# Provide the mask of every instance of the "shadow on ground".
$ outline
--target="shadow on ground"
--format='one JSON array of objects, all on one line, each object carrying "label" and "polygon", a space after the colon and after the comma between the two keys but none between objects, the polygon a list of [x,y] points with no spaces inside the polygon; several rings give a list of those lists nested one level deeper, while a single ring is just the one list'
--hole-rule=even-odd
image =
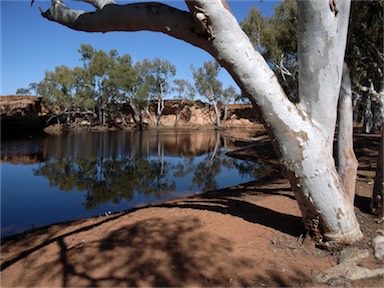
[{"label": "shadow on ground", "polygon": [[[43,286],[48,283],[58,286],[164,286],[170,287],[181,286],[258,286],[262,285],[289,286],[289,283],[301,283],[310,281],[310,277],[297,270],[296,277],[287,279],[283,272],[271,269],[267,274],[258,268],[258,263],[246,256],[232,256],[233,244],[227,239],[203,229],[201,221],[198,217],[176,216],[172,219],[153,217],[114,227],[115,223],[123,223],[133,212],[147,207],[128,212],[95,219],[91,225],[83,225],[75,229],[68,223],[54,225],[54,229],[47,227],[34,232],[5,239],[2,244],[3,257],[1,267],[3,281],[16,265],[22,265],[25,269],[18,270],[19,275],[13,276],[18,282],[9,284],[20,286]],[[300,217],[286,214],[262,207],[245,200],[247,196],[267,197],[269,195],[280,195],[292,200],[292,196],[285,181],[277,181],[273,188],[267,180],[245,184],[192,197],[151,205],[157,208],[189,208],[208,211],[240,217],[246,221],[270,227],[289,235],[298,236],[304,232]],[[18,249],[22,252],[7,258],[12,249]],[[245,278],[239,271],[250,271]],[[272,267],[278,264],[279,258],[275,262],[268,263]],[[108,231],[102,230],[105,225],[109,227]]]}]

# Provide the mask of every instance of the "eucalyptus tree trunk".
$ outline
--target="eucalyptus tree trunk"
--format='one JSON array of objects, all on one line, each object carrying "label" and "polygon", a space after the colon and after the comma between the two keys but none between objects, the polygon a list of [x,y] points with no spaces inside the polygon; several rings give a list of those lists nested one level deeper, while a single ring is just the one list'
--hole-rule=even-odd
[{"label": "eucalyptus tree trunk", "polygon": [[223,121],[221,121],[225,124],[226,121],[228,117],[228,109],[229,111],[228,103],[225,103],[224,106],[224,110]]},{"label": "eucalyptus tree trunk", "polygon": [[374,214],[378,216],[379,216],[379,221],[383,222],[384,218],[383,208],[384,204],[384,168],[383,170],[384,162],[384,142],[384,128],[382,128],[381,134],[381,138],[379,152],[377,164],[375,180],[371,202],[371,209],[373,213]]},{"label": "eucalyptus tree trunk", "polygon": [[152,124],[152,125],[156,125],[156,123],[151,113],[150,114],[149,105],[148,103],[143,109],[144,109],[144,111]]},{"label": "eucalyptus tree trunk", "polygon": [[160,121],[163,111],[165,107],[164,102],[164,98],[163,83],[161,83],[160,86],[160,95],[158,95],[157,104],[157,112],[156,123],[156,127],[158,127],[160,123]]},{"label": "eucalyptus tree trunk", "polygon": [[186,99],[184,97],[179,103],[178,105],[177,103],[177,106],[175,110],[175,116],[174,127],[177,127],[177,124],[179,120],[179,116],[182,111],[182,110],[184,107],[184,103]]},{"label": "eucalyptus tree trunk", "polygon": [[208,99],[212,104],[214,108],[215,117],[216,119],[216,123],[215,123],[219,128],[221,125],[220,114],[217,103],[215,95],[213,89],[212,89],[207,93],[207,97]]},{"label": "eucalyptus tree trunk", "polygon": [[346,63],[344,65],[338,107],[338,112],[339,118],[338,122],[337,145],[338,171],[347,196],[352,205],[354,203],[357,171],[358,166],[358,162],[353,149],[353,117],[352,94],[350,76],[349,70]]},{"label": "eucalyptus tree trunk", "polygon": [[77,30],[92,32],[125,31],[147,30],[165,33],[173,37],[181,39],[210,53],[230,74],[260,112],[287,178],[290,182],[301,210],[305,227],[324,241],[334,241],[338,243],[352,243],[363,238],[354,211],[353,206],[346,195],[343,185],[336,169],[332,148],[337,112],[337,105],[341,81],[349,12],[349,1],[337,1],[321,0],[298,1],[299,31],[299,88],[300,104],[292,103],[285,94],[275,75],[261,55],[256,51],[224,0],[205,0],[187,1],[189,11],[182,11],[160,3],[139,3],[124,5],[117,5],[110,1],[87,0],[99,9],[91,13],[69,9],[59,1],[55,0],[49,10],[43,13],[44,17]]},{"label": "eucalyptus tree trunk", "polygon": [[143,129],[142,113],[141,112],[131,101],[130,105],[132,109],[132,116],[133,120],[137,126],[138,126],[140,131],[144,130]]}]

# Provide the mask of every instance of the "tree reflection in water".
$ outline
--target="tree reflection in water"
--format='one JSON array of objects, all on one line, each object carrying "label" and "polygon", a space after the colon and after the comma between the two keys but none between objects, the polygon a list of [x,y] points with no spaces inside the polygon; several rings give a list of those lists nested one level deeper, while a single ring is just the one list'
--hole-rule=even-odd
[{"label": "tree reflection in water", "polygon": [[[236,173],[248,180],[259,178],[266,172],[267,167],[260,165],[227,157],[224,152],[236,148],[233,141],[228,140],[217,131],[192,132],[160,131],[128,133],[123,132],[112,137],[110,133],[98,133],[84,137],[77,135],[65,139],[66,143],[49,144],[45,147],[55,147],[55,155],[39,165],[34,171],[34,175],[48,178],[51,187],[58,187],[63,191],[86,191],[85,204],[85,209],[95,209],[99,204],[112,203],[118,203],[123,200],[130,201],[135,193],[160,198],[173,193],[178,190],[189,191],[207,191],[223,187],[217,177],[221,173],[227,173],[229,178],[234,177]],[[240,178],[236,184],[243,182]]]}]

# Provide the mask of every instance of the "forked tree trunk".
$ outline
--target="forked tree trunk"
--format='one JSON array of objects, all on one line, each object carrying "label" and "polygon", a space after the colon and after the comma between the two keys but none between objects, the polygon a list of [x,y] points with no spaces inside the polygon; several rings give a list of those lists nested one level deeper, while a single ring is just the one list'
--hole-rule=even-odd
[{"label": "forked tree trunk", "polygon": [[342,72],[350,3],[337,1],[337,7],[329,6],[330,0],[310,0],[298,2],[299,20],[299,54],[301,74],[299,77],[300,105],[290,102],[265,60],[255,49],[241,28],[224,0],[205,0],[187,1],[190,13],[157,3],[139,3],[121,6],[112,4],[92,13],[67,9],[60,1],[56,0],[55,4],[42,15],[51,20],[56,21],[74,29],[92,32],[151,30],[164,33],[206,50],[230,73],[242,90],[258,108],[275,147],[300,207],[306,228],[326,240],[335,241],[339,243],[352,243],[362,238],[362,234],[351,203],[346,195],[335,166],[332,148],[339,92]]}]

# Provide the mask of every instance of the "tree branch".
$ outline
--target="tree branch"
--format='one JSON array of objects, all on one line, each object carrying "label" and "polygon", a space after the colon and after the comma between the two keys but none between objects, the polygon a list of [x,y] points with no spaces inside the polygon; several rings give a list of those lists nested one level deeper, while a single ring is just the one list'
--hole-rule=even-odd
[{"label": "tree branch", "polygon": [[115,1],[113,0],[83,0],[83,1],[92,5],[96,8],[98,9],[102,9],[105,6],[109,4],[115,4]]},{"label": "tree branch", "polygon": [[152,2],[136,3],[124,5],[112,4],[114,2],[107,0],[84,0],[99,9],[91,12],[71,9],[67,7],[59,0],[53,0],[52,5],[46,12],[41,11],[42,16],[52,21],[57,22],[70,28],[76,30],[88,32],[94,32],[129,31],[145,31],[161,32],[203,49],[212,54],[211,43],[205,38],[195,32],[192,14],[164,4]]}]

